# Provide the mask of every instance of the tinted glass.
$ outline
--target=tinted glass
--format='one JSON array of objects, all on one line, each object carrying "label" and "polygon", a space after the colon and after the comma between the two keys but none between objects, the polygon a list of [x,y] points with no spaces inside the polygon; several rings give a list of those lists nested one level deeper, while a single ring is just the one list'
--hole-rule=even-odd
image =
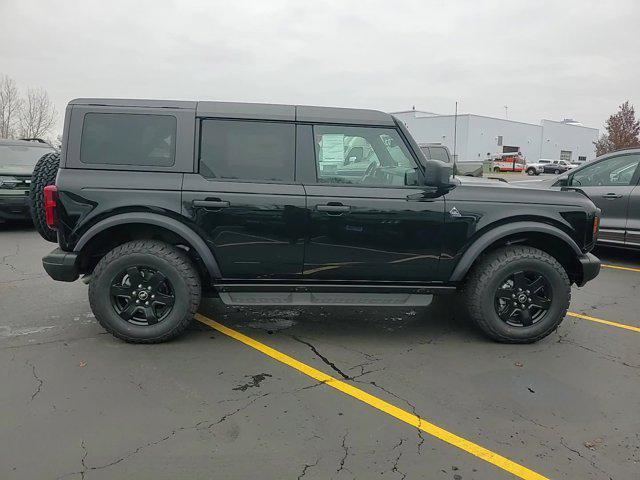
[{"label": "tinted glass", "polygon": [[125,114],[90,113],[85,115],[82,134],[80,158],[81,162],[88,164],[102,164],[148,166],[173,166],[175,159],[176,125],[175,117],[167,115]]},{"label": "tinted glass", "polygon": [[54,152],[56,150],[49,148],[24,146],[18,145],[0,145],[0,171],[3,166],[34,166],[38,159],[45,154]]},{"label": "tinted glass", "polygon": [[202,127],[200,157],[200,174],[207,178],[289,182],[293,181],[294,175],[295,143],[295,126],[291,123],[219,120],[203,120]]},{"label": "tinted glass", "polygon": [[317,177],[319,183],[342,184],[359,184],[375,186],[402,186],[419,184],[420,173],[404,142],[396,130],[383,128],[336,126],[314,126]]},{"label": "tinted glass", "polygon": [[585,167],[571,175],[569,184],[573,186],[627,186],[631,184],[634,175],[640,161],[640,155],[634,154],[610,158]]}]

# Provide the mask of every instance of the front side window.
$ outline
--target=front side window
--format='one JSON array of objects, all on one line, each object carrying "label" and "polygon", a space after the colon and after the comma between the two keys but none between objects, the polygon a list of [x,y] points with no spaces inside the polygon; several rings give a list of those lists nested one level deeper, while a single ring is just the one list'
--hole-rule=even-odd
[{"label": "front side window", "polygon": [[420,173],[415,162],[397,131],[393,129],[366,127],[336,126],[318,126],[314,127],[317,178],[319,183],[368,185],[373,186],[394,186],[417,185]]},{"label": "front side window", "polygon": [[569,181],[569,185],[581,187],[588,186],[630,186],[633,179],[640,160],[640,155],[635,154],[610,158],[585,167],[571,175]]},{"label": "front side window", "polygon": [[202,124],[200,154],[200,174],[206,178],[228,180],[243,180],[277,182],[292,182],[294,178],[295,146],[295,127],[293,123],[229,120],[204,120]]},{"label": "front side window", "polygon": [[174,165],[175,159],[176,125],[176,117],[168,115],[93,113],[87,113],[84,118],[81,143],[80,159],[82,163],[89,164],[150,166],[160,166],[165,167]]}]

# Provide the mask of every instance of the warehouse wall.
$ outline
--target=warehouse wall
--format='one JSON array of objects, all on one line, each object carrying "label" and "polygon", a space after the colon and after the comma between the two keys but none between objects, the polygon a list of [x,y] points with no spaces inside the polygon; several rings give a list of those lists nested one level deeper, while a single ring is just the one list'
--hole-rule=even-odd
[{"label": "warehouse wall", "polygon": [[[528,162],[535,162],[541,158],[560,159],[560,152],[564,150],[572,152],[571,161],[577,161],[579,156],[586,156],[588,161],[596,156],[593,143],[598,137],[599,133],[597,129],[547,120],[542,120],[541,125],[532,124],[470,114],[458,115],[457,134],[457,151],[459,161],[481,161],[487,159],[487,153],[493,155],[502,152],[502,147],[498,143],[498,137],[502,135],[502,146],[519,146]],[[454,115],[428,114],[416,111],[410,111],[393,114],[406,124],[408,129],[419,143],[440,143],[445,145],[453,152]]]},{"label": "warehouse wall", "polygon": [[572,151],[571,160],[577,162],[579,156],[585,156],[587,161],[595,158],[595,149],[594,142],[598,139],[599,133],[598,129],[572,125],[548,120],[542,120],[543,133],[541,149],[541,158],[559,159],[561,150]]}]

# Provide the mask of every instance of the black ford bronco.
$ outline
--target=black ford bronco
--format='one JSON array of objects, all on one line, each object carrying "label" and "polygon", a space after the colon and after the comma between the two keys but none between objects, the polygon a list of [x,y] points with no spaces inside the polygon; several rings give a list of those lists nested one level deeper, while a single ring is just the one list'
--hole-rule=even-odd
[{"label": "black ford bronco", "polygon": [[453,178],[450,164],[426,159],[404,125],[391,115],[371,110],[241,103],[137,100],[75,99],[66,108],[62,153],[39,162],[32,189],[35,216],[48,227],[42,236],[60,245],[43,259],[44,268],[54,280],[73,281],[84,274],[92,310],[103,328],[127,342],[156,343],[175,337],[185,329],[198,309],[203,289],[217,295],[227,305],[347,305],[412,306],[429,304],[433,295],[452,294],[451,299],[460,299],[469,318],[494,340],[515,343],[535,342],[552,332],[563,319],[570,301],[571,284],[583,285],[597,275],[601,264],[590,252],[598,233],[599,211],[584,194],[574,191],[543,191],[511,187],[500,182]]}]

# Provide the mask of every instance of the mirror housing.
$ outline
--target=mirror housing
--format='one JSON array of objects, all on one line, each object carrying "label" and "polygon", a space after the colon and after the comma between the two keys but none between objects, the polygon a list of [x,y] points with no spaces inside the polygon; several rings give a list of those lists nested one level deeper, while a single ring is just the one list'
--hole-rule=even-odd
[{"label": "mirror housing", "polygon": [[453,165],[436,160],[428,160],[424,163],[425,171],[425,185],[437,188],[438,190],[451,189],[454,185],[452,180],[453,170]]}]

